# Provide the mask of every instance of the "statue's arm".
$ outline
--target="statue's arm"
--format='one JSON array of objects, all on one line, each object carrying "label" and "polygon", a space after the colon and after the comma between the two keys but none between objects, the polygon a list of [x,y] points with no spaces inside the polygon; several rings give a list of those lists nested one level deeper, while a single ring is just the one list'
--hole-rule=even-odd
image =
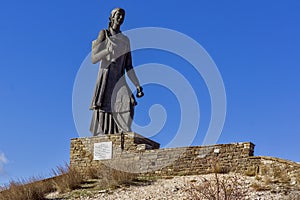
[{"label": "statue's arm", "polygon": [[136,87],[139,87],[140,85],[139,81],[134,70],[132,65],[132,61],[131,52],[127,52],[129,53],[126,53],[126,67],[125,67],[127,74],[129,78]]},{"label": "statue's arm", "polygon": [[133,83],[136,87],[137,88],[137,92],[136,96],[139,98],[144,96],[143,89],[140,85],[139,81],[133,68],[132,63],[131,52],[129,51],[126,55],[126,71],[129,78]]},{"label": "statue's arm", "polygon": [[136,97],[140,98],[144,96],[143,89],[140,85],[139,81],[137,77],[134,68],[133,70],[132,59],[131,53],[130,42],[128,38],[127,39],[127,51],[125,59],[125,67],[127,74],[129,78],[136,87],[137,88],[137,92]]},{"label": "statue's arm", "polygon": [[94,64],[98,62],[104,58],[110,53],[108,49],[106,48],[104,40],[106,39],[106,37],[105,30],[101,30],[99,34],[97,39],[92,42],[92,63]]}]

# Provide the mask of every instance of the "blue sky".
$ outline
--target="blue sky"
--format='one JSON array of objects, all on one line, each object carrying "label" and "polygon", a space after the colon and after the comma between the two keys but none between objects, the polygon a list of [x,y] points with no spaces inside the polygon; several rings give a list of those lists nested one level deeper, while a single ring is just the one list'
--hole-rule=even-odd
[{"label": "blue sky", "polygon": [[[72,111],[72,92],[76,75],[83,61],[90,51],[91,43],[97,36],[100,29],[107,27],[110,10],[116,7],[122,7],[127,11],[122,31],[143,27],[162,27],[180,32],[192,38],[204,47],[216,64],[222,77],[225,86],[227,99],[227,113],[224,128],[217,143],[225,143],[250,141],[256,144],[255,154],[278,157],[300,162],[299,152],[300,108],[300,61],[299,57],[300,49],[300,2],[295,0],[284,1],[239,1],[223,2],[195,0],[175,1],[139,1],[135,0],[123,1],[82,1],[76,0],[55,1],[14,0],[1,3],[0,10],[0,98],[0,185],[11,179],[34,176],[49,176],[51,169],[69,160],[69,151],[70,139],[79,136],[74,123]],[[188,79],[197,91],[201,109],[201,120],[199,132],[192,145],[202,144],[203,134],[207,128],[211,113],[210,108],[209,95],[201,76],[197,76],[186,61],[167,52],[149,50],[133,52],[133,61],[136,66],[147,63],[161,63],[176,69]],[[163,144],[170,140],[179,123],[178,103],[170,91],[158,85],[145,85],[145,98],[139,100],[139,104],[136,109],[136,119],[139,124],[148,124],[149,120],[147,108],[153,104],[163,104],[168,115],[166,126],[155,139]]]}]

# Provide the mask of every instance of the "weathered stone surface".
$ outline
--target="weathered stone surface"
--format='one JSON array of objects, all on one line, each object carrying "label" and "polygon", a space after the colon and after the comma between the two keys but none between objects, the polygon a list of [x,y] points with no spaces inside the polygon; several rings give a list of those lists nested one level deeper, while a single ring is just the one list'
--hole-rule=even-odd
[{"label": "weathered stone surface", "polygon": [[[189,174],[199,174],[208,173],[212,171],[213,162],[217,162],[221,171],[233,171],[237,172],[250,166],[247,165],[255,164],[259,161],[250,160],[253,156],[254,150],[254,146],[251,142],[213,145],[209,146],[200,146],[173,148],[163,149],[159,149],[159,144],[136,133],[126,133],[122,135],[107,135],[95,137],[83,138],[76,138],[71,140],[70,161],[70,166],[79,169],[83,172],[89,167],[96,167],[102,164],[105,164],[117,169],[122,170],[139,173],[146,173],[150,175],[156,173],[168,175]],[[97,161],[93,160],[93,151],[94,143],[107,142],[111,141],[113,145],[112,159],[105,161]]]},{"label": "weathered stone surface", "polygon": [[[120,170],[129,172],[140,173],[144,175],[152,176],[161,175],[159,176],[205,174],[215,171],[221,172],[235,172],[260,176],[267,174],[276,177],[279,181],[289,181],[292,183],[296,183],[300,181],[300,165],[296,163],[276,158],[258,156],[254,156],[254,144],[250,142],[210,145],[212,146],[198,146],[174,148],[159,149],[159,144],[143,137],[135,133],[127,133],[123,135],[108,135],[96,137],[82,138],[76,138],[71,140],[70,158],[70,167],[78,170],[84,174],[91,168],[96,168],[104,164],[110,167]],[[111,160],[103,160],[99,161],[93,159],[93,151],[94,143],[105,142],[112,141],[113,151]],[[291,178],[288,180],[286,178],[287,176]]]}]

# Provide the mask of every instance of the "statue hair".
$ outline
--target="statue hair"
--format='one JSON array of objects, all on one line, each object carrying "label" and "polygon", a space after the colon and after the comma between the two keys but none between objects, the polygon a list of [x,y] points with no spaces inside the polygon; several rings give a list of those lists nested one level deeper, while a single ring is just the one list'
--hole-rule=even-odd
[{"label": "statue hair", "polygon": [[108,27],[110,28],[112,24],[113,19],[115,15],[117,12],[121,12],[125,18],[125,10],[121,8],[114,8],[111,12],[109,19],[109,26]]}]

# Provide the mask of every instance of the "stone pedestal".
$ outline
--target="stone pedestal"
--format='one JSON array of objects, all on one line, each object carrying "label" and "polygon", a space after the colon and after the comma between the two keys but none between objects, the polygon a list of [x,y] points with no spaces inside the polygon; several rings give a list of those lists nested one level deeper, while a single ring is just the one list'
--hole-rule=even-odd
[{"label": "stone pedestal", "polygon": [[95,157],[95,151],[101,151],[101,149],[95,149],[95,146],[108,143],[111,149],[104,149],[102,153],[104,154],[108,152],[111,156],[109,155],[110,159],[117,159],[125,156],[123,155],[128,155],[136,153],[143,152],[147,150],[160,149],[160,144],[154,141],[144,137],[143,136],[133,132],[127,132],[129,133],[117,134],[110,134],[92,137],[81,138],[77,138],[71,139],[70,165],[72,167],[80,165],[82,167],[88,166],[88,165],[96,160]]},{"label": "stone pedestal", "polygon": [[212,162],[216,162],[221,166],[222,170],[236,172],[244,171],[254,164],[251,160],[254,152],[254,145],[250,142],[211,145],[209,146],[195,146],[171,148],[166,148],[160,149],[160,144],[136,133],[131,132],[122,134],[106,135],[94,137],[78,138],[71,139],[70,160],[70,167],[76,169],[84,174],[90,169],[100,169],[104,164],[106,167],[113,168],[119,171],[124,171],[134,173],[140,173],[150,175],[156,174],[165,175],[200,174],[212,172]]}]

